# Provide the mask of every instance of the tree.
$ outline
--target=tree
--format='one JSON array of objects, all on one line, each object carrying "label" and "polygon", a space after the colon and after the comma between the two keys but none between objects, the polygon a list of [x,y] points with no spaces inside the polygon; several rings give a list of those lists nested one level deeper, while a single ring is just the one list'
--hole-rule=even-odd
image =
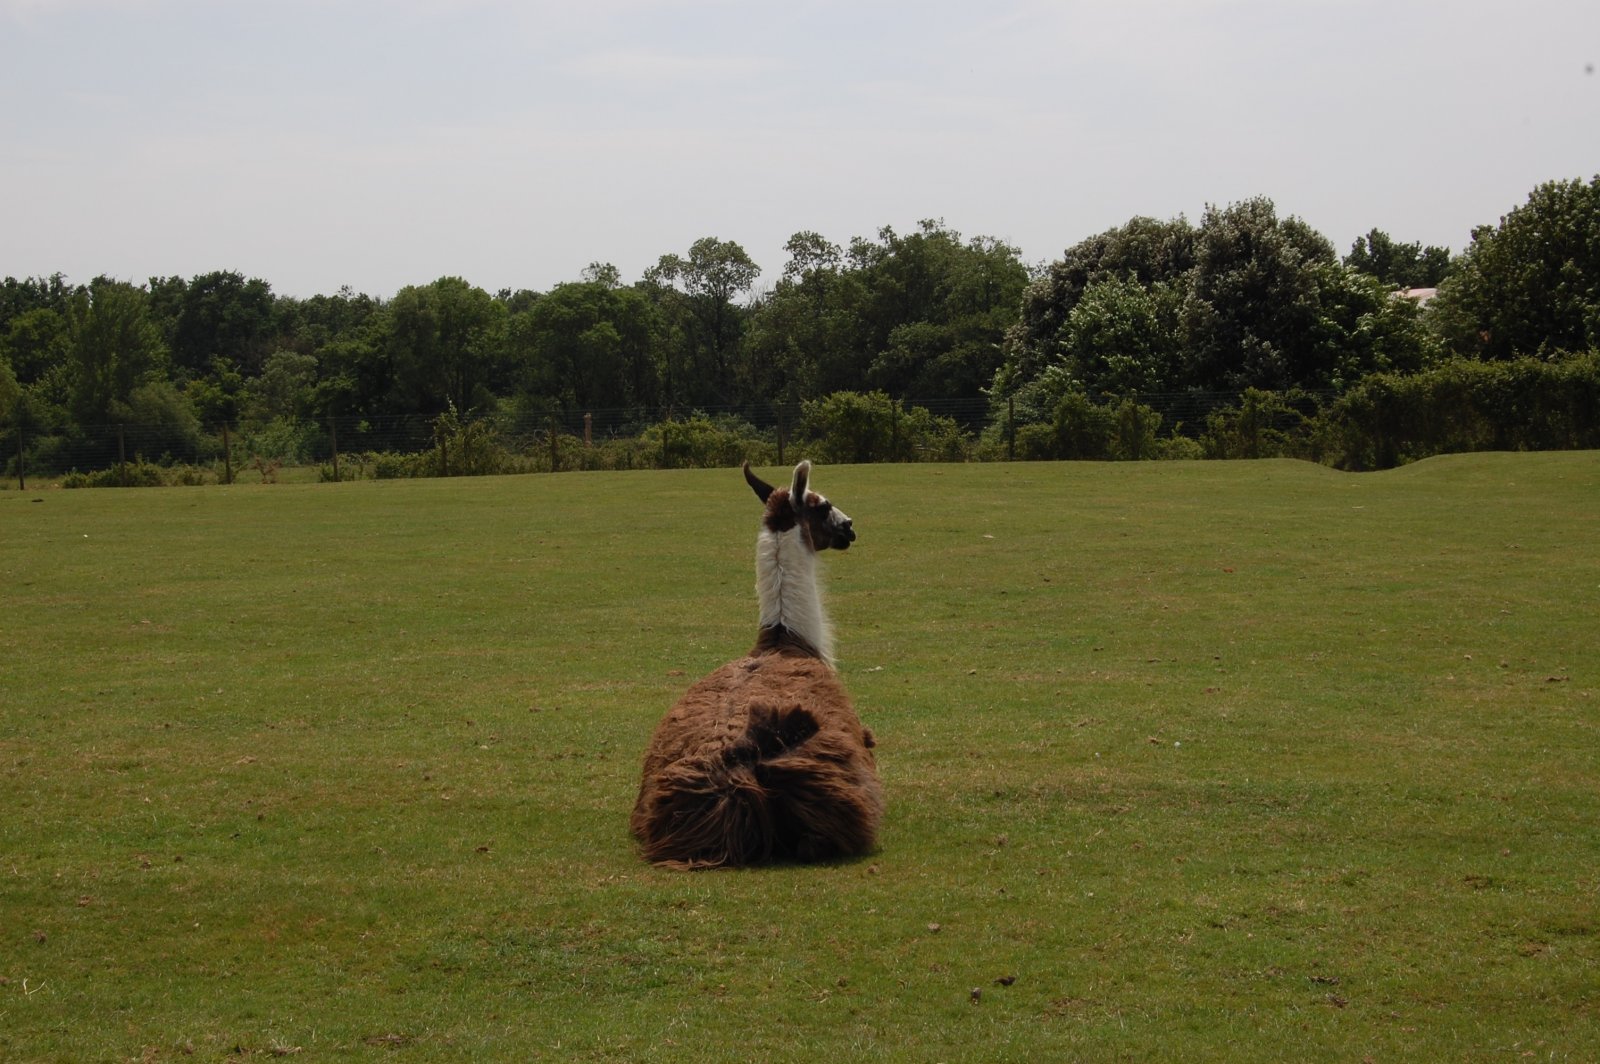
[{"label": "tree", "polygon": [[1526,203],[1504,215],[1498,226],[1477,228],[1455,274],[1444,282],[1431,310],[1446,344],[1460,355],[1498,360],[1524,355],[1545,357],[1600,348],[1600,179],[1599,175],[1586,184],[1577,180],[1548,182],[1533,190]]},{"label": "tree", "polygon": [[752,287],[761,270],[737,243],[706,237],[693,243],[686,258],[673,254],[664,255],[645,273],[645,283],[655,289],[669,314],[676,318],[684,341],[682,357],[666,362],[664,377],[668,400],[700,404],[731,401],[738,398],[732,372],[733,355],[744,332],[744,317],[732,300]]},{"label": "tree", "polygon": [[513,316],[508,329],[510,356],[518,368],[519,390],[538,405],[548,403],[570,411],[654,404],[660,396],[656,368],[661,331],[655,307],[641,290],[617,287],[604,277],[600,279],[558,285],[524,312]]},{"label": "tree", "polygon": [[1449,273],[1453,261],[1448,249],[1434,246],[1424,247],[1418,243],[1397,243],[1384,231],[1374,228],[1368,234],[1357,238],[1344,261],[1345,265],[1377,278],[1393,288],[1436,288]]},{"label": "tree", "polygon": [[71,370],[70,412],[80,426],[103,424],[112,418],[114,405],[125,404],[135,388],[158,376],[165,367],[166,352],[157,329],[148,314],[145,289],[101,276],[76,293],[68,309],[69,354]]},{"label": "tree", "polygon": [[238,419],[240,399],[245,387],[244,378],[228,360],[219,357],[214,360],[210,373],[204,377],[192,379],[185,389],[185,393],[198,419],[207,426],[233,425]]},{"label": "tree", "polygon": [[1163,283],[1176,294],[1186,291],[1195,262],[1195,229],[1182,217],[1167,222],[1141,216],[1071,247],[1022,293],[1017,322],[1006,332],[1005,357],[992,386],[996,397],[1005,397],[1061,359],[1063,335],[1070,315],[1094,284],[1115,279],[1146,288]]},{"label": "tree", "polygon": [[1125,395],[1163,391],[1240,391],[1246,388],[1340,390],[1370,371],[1413,368],[1427,361],[1430,346],[1412,301],[1392,298],[1387,284],[1339,263],[1329,242],[1298,218],[1280,219],[1270,199],[1256,198],[1222,208],[1209,207],[1199,226],[1137,218],[1068,250],[1023,296],[1020,321],[1007,333],[1005,359],[993,381],[992,400],[1024,404],[1029,418],[1042,419],[1072,389]]},{"label": "tree", "polygon": [[249,414],[254,420],[265,422],[275,419],[293,419],[305,417],[313,413],[313,396],[318,377],[318,359],[312,355],[280,350],[267,357],[261,374],[246,385],[244,390]]},{"label": "tree", "polygon": [[790,403],[839,391],[858,390],[866,383],[859,336],[859,310],[865,298],[860,270],[844,269],[842,248],[807,230],[793,235],[785,245],[790,257],[776,286],[753,309],[746,349],[746,376],[752,393],[772,401]]},{"label": "tree", "polygon": [[4,333],[16,317],[34,310],[47,309],[63,315],[75,289],[66,283],[64,276],[59,272],[48,278],[28,278],[19,280],[8,276],[0,284],[0,333]]},{"label": "tree", "polygon": [[759,304],[752,323],[750,361],[769,375],[765,393],[794,398],[843,391],[879,390],[896,397],[915,399],[972,398],[990,381],[1000,360],[1001,343],[1029,277],[1013,246],[986,236],[966,241],[939,221],[925,220],[914,234],[903,236],[888,227],[880,228],[876,241],[855,237],[846,252],[813,232],[796,233],[787,244],[791,259],[773,293]]},{"label": "tree", "polygon": [[21,398],[21,388],[8,360],[0,354],[0,422],[9,422]]},{"label": "tree", "polygon": [[68,343],[68,330],[65,315],[50,307],[40,306],[23,311],[10,319],[0,339],[0,354],[9,360],[20,383],[33,383],[65,359]]},{"label": "tree", "polygon": [[1000,345],[1028,279],[1015,247],[984,236],[964,243],[960,235],[934,220],[924,220],[916,233],[902,238],[886,227],[880,232],[881,248],[866,256],[862,282],[867,300],[859,315],[864,329],[861,345],[873,355],[867,373],[868,383],[901,397],[931,399],[974,397],[991,380],[1000,362]]},{"label": "tree", "polygon": [[506,311],[504,304],[458,277],[443,277],[427,286],[402,288],[388,307],[387,347],[393,374],[393,400],[399,411],[439,414],[453,406],[464,413],[489,402],[493,397],[488,385],[502,356]]},{"label": "tree", "polygon": [[1183,338],[1179,324],[1184,289],[1166,280],[1145,285],[1128,277],[1109,276],[1091,283],[1068,315],[1059,336],[1060,354],[1070,375],[1090,392],[1133,395],[1158,391],[1170,386],[1181,356]]},{"label": "tree", "polygon": [[241,368],[246,376],[256,376],[272,347],[276,331],[275,302],[267,281],[248,278],[235,271],[213,271],[185,283],[176,278],[152,280],[155,308],[165,314],[177,313],[169,324],[171,332],[168,338],[175,370],[184,378],[202,376],[212,367],[214,356],[221,356]]},{"label": "tree", "polygon": [[1324,268],[1338,264],[1331,243],[1296,217],[1279,221],[1272,200],[1259,197],[1220,209],[1209,207],[1196,233],[1194,270],[1185,301],[1186,356],[1180,379],[1186,387],[1210,390],[1279,389],[1306,384],[1318,385],[1325,376],[1326,353],[1317,342],[1322,283],[1332,275]]}]

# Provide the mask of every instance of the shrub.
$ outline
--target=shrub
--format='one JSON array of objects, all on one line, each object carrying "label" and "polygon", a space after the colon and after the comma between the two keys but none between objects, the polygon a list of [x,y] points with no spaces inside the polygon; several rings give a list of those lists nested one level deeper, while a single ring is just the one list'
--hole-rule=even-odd
[{"label": "shrub", "polygon": [[1370,376],[1332,405],[1318,429],[1328,459],[1341,468],[1359,470],[1387,468],[1433,454],[1489,450],[1570,449],[1600,447],[1600,352],[1550,362],[1531,358],[1496,363],[1457,358],[1412,376],[1384,375]]},{"label": "shrub", "polygon": [[392,452],[366,452],[363,456],[363,467],[369,469],[373,479],[400,479],[419,475],[419,455],[411,455]]},{"label": "shrub", "polygon": [[164,487],[167,482],[160,466],[137,459],[121,465],[102,470],[86,472],[71,471],[62,478],[62,488],[149,487]]},{"label": "shrub", "polygon": [[502,445],[494,424],[486,418],[464,420],[452,405],[447,412],[439,416],[434,423],[435,449],[421,456],[423,472],[417,475],[438,476],[481,476],[510,472],[513,465],[509,451]]},{"label": "shrub", "polygon": [[880,391],[871,393],[839,392],[803,404],[797,438],[814,458],[828,463],[861,463],[877,461],[961,461],[969,457],[974,446],[954,419],[938,416],[921,407],[907,407]]},{"label": "shrub", "polygon": [[1226,407],[1207,416],[1207,428],[1201,440],[1205,457],[1214,459],[1279,457],[1295,453],[1298,449],[1296,441],[1302,434],[1308,420],[1282,393],[1263,391],[1251,388],[1244,392],[1237,407]]},{"label": "shrub", "polygon": [[710,417],[703,414],[696,414],[684,420],[660,423],[645,430],[639,439],[646,455],[654,448],[661,466],[669,468],[715,468],[736,465],[746,459],[759,463],[769,461],[776,447],[745,420],[729,416]]},{"label": "shrub", "polygon": [[325,429],[315,423],[291,418],[277,418],[243,432],[239,442],[239,450],[247,464],[252,459],[277,462],[281,465],[303,465],[326,456],[329,452],[329,444]]}]

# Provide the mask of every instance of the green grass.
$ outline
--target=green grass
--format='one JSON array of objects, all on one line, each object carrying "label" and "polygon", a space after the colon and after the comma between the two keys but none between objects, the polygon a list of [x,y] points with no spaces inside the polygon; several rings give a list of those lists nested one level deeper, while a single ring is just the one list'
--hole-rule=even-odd
[{"label": "green grass", "polygon": [[1591,1060],[1600,1039],[1600,455],[1460,456],[1359,477],[1293,462],[823,467],[816,483],[855,518],[861,542],[825,567],[846,682],[876,735],[890,809],[876,856],[837,865],[684,875],[641,864],[625,830],[643,747],[658,717],[690,681],[752,642],[755,503],[735,471],[0,494],[0,1059],[72,1061],[258,1057],[567,1060]]}]

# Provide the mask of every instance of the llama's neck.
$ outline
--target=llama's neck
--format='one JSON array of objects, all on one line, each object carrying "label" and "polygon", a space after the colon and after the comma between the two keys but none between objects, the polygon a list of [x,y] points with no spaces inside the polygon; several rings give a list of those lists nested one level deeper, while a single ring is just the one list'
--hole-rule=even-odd
[{"label": "llama's neck", "polygon": [[802,531],[796,526],[779,534],[763,528],[757,539],[757,590],[762,630],[785,629],[814,648],[825,662],[833,665],[833,641],[831,628],[824,609],[817,580],[818,562],[816,553],[804,540]]}]

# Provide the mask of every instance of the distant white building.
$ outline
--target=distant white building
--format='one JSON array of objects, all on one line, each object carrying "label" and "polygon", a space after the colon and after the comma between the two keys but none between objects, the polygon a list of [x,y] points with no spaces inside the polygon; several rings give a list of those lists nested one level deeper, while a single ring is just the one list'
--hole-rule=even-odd
[{"label": "distant white building", "polygon": [[1436,287],[1428,287],[1424,288],[1403,288],[1396,291],[1395,296],[1413,300],[1420,306],[1425,305],[1435,297],[1438,291]]}]

